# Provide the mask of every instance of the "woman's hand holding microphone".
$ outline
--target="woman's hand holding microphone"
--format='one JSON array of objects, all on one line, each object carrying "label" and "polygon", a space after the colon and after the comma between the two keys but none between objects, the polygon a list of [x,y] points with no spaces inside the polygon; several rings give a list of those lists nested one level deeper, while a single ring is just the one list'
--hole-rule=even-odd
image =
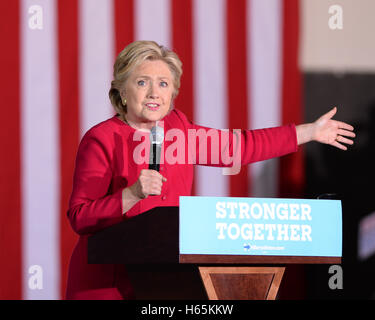
[{"label": "woman's hand holding microphone", "polygon": [[142,169],[136,182],[131,186],[123,189],[122,195],[123,207],[123,214],[124,214],[139,201],[146,198],[150,195],[159,195],[161,194],[163,182],[168,180],[157,171],[149,169]]}]

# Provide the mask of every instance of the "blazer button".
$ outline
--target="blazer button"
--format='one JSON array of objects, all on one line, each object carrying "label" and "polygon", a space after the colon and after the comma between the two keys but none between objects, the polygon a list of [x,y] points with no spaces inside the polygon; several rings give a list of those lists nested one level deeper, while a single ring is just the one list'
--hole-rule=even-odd
[{"label": "blazer button", "polygon": [[166,200],[166,196],[164,194],[162,197],[162,200]]}]

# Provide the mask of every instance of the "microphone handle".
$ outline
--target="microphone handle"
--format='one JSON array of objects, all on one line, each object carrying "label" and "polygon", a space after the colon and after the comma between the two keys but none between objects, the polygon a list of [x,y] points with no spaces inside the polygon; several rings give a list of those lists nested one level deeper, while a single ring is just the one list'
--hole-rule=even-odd
[{"label": "microphone handle", "polygon": [[159,172],[160,166],[159,162],[158,164],[157,161],[157,145],[158,144],[154,143],[152,145],[152,161],[149,165],[149,169],[155,170]]}]

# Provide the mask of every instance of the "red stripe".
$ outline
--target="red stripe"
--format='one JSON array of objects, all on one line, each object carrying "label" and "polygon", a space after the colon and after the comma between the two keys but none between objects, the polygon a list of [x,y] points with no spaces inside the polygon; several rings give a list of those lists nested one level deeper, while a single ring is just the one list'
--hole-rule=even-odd
[{"label": "red stripe", "polygon": [[[194,63],[193,54],[192,10],[193,12],[192,4],[192,0],[180,1],[176,0],[172,0],[171,4],[172,20],[172,50],[177,53],[183,64],[183,73],[181,80],[180,92],[174,103],[176,107],[185,113],[189,120],[194,121],[194,99],[193,76],[193,67]],[[193,182],[192,194],[195,195],[196,189],[195,183]]]},{"label": "red stripe", "polygon": [[[248,108],[247,59],[246,14],[247,10],[246,7],[247,3],[246,0],[239,0],[235,1],[227,0],[226,6],[227,20],[227,76],[228,98],[228,109],[229,127],[232,129],[248,128]],[[230,176],[230,196],[247,196],[250,192],[250,187],[248,179],[247,168],[242,167],[240,173],[236,175]]]},{"label": "red stripe", "polygon": [[175,105],[187,115],[188,119],[193,120],[194,101],[193,82],[193,48],[192,19],[192,1],[190,0],[180,1],[172,0],[171,4],[172,8],[172,44],[173,42],[172,50],[176,52],[183,63],[183,75],[181,79],[181,90],[178,97],[176,98]]},{"label": "red stripe", "polygon": [[[298,66],[299,38],[299,0],[283,0],[283,43],[282,84],[282,120],[284,124],[289,123],[301,124],[303,120],[302,105],[302,80],[301,73]],[[301,149],[298,152],[280,159],[280,197],[294,197],[302,195],[304,184],[304,156]]]},{"label": "red stripe", "polygon": [[134,40],[134,0],[115,0],[114,5],[114,11],[115,45],[115,57],[130,43]]},{"label": "red stripe", "polygon": [[60,198],[60,261],[61,273],[60,278],[61,298],[65,297],[68,267],[69,262],[77,237],[72,230],[68,221],[66,214],[72,186],[72,180],[75,158],[79,141],[79,70],[79,55],[78,2],[74,0],[57,1],[58,7],[58,52],[59,58],[58,62],[59,66],[59,104],[60,108],[59,112],[60,124],[59,132],[60,138],[60,187],[61,191]]},{"label": "red stripe", "polygon": [[2,75],[0,79],[0,94],[3,107],[0,119],[0,150],[2,150],[0,160],[0,193],[1,197],[0,208],[0,299],[22,299],[22,258],[21,197],[21,193],[20,138],[20,55],[20,39],[19,35],[20,29],[20,6],[19,1],[0,1],[0,10],[3,14],[0,26],[0,37],[7,48],[0,52],[0,63]]}]

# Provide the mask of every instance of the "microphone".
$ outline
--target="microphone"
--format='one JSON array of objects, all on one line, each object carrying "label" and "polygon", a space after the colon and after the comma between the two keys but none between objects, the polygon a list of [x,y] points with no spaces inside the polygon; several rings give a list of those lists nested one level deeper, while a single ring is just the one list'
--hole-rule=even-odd
[{"label": "microphone", "polygon": [[151,130],[150,135],[150,143],[151,141],[150,150],[150,154],[149,169],[151,169],[155,170],[159,172],[160,166],[160,161],[162,145],[164,138],[164,128],[158,126],[154,126]]}]

